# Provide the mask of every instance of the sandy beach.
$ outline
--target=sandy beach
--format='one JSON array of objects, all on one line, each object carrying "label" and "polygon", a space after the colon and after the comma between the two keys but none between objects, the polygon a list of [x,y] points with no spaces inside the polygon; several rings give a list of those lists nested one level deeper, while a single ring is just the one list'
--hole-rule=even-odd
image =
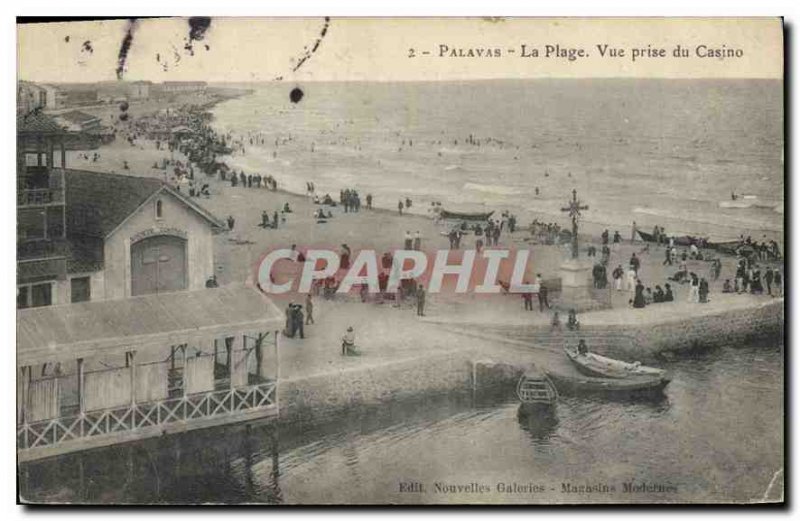
[{"label": "sandy beach", "polygon": [[[196,172],[195,184],[210,184],[210,197],[196,200],[223,220],[231,215],[235,220],[234,230],[219,234],[215,240],[215,266],[219,284],[239,284],[253,277],[256,264],[267,251],[296,244],[300,250],[315,246],[334,248],[346,243],[352,250],[371,249],[381,252],[401,247],[406,231],[421,233],[424,250],[448,249],[448,239],[441,232],[447,229],[429,217],[413,214],[398,215],[397,211],[361,209],[358,213],[344,213],[341,206],[330,208],[334,217],[325,223],[317,223],[312,213],[320,207],[305,196],[260,188],[232,187],[230,182]],[[468,317],[488,321],[503,321],[511,317],[527,316],[526,320],[545,323],[550,321],[550,313],[524,312],[520,295],[506,294],[488,296],[471,294],[459,296],[442,294],[428,296],[426,314],[431,317]],[[141,140],[137,147],[119,140],[100,149],[98,162],[91,162],[77,156],[70,159],[71,166],[76,168],[164,178],[164,171],[152,168],[154,162],[170,157],[170,153],[156,148],[154,143]],[[639,241],[630,244],[628,229],[625,242],[611,253],[608,272],[619,263],[625,268],[633,252],[642,262],[640,277],[647,288],[664,284],[677,270],[677,266],[663,266],[664,248]],[[529,272],[542,274],[545,280],[558,278],[558,266],[568,257],[568,245],[530,245],[525,224],[513,234],[502,233],[498,248],[530,248]],[[380,323],[385,318],[415,314],[409,301],[401,310],[391,305],[362,304],[349,297],[317,306],[314,315],[322,321],[329,307],[342,305],[360,310],[349,315],[364,317],[364,323]],[[712,301],[720,292],[725,279],[734,277],[736,258],[722,255],[722,270],[718,281],[711,280],[709,261],[687,260],[688,269],[709,280]],[[271,216],[288,203],[292,210],[276,230],[260,227],[262,210]],[[669,307],[698,306],[686,303],[688,286],[672,282],[676,302],[659,304],[647,308],[648,312]],[[613,308],[627,308],[632,292],[610,290]],[[581,234],[581,251],[591,243],[600,249],[600,237]],[[466,235],[462,245],[474,248],[474,236]],[[293,297],[274,296],[279,305]],[[130,170],[120,170],[121,161],[128,161]],[[744,295],[740,298],[768,299],[772,297]],[[173,159],[186,160],[178,151],[172,153]],[[645,310],[630,310],[634,314]]]}]

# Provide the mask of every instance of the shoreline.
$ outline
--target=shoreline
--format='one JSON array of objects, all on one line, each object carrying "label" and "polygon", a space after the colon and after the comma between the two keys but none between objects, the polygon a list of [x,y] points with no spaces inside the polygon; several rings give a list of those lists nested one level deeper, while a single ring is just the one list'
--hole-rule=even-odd
[{"label": "shoreline", "polygon": [[[762,235],[778,242],[782,249],[785,245],[783,229],[768,225],[756,226],[745,224],[729,224],[725,221],[732,216],[721,215],[717,221],[710,219],[681,221],[683,226],[667,227],[670,235],[675,236],[688,235],[709,238],[716,241],[738,239],[740,235],[749,236],[761,241]],[[587,236],[599,236],[605,228],[612,233],[617,229],[626,240],[632,228],[632,222],[640,222],[638,229],[649,233],[655,224],[663,226],[676,218],[670,215],[660,217],[652,212],[660,210],[646,207],[634,208],[630,213],[630,220],[624,224],[584,216],[581,222]],[[518,229],[524,229],[534,218],[543,223],[554,222],[559,223],[565,221],[565,216],[559,212],[537,210],[528,208],[513,210],[517,203],[504,204],[500,203],[480,209],[468,204],[447,202],[439,196],[438,201],[452,211],[479,212],[494,210],[496,217],[505,208],[518,216]],[[220,156],[220,160],[236,171],[243,171],[247,174],[259,174],[270,173],[270,161],[264,161],[259,167],[249,167],[237,164],[234,168],[230,163],[237,163],[235,156]],[[434,219],[427,211],[429,201],[415,201],[412,210],[408,213]],[[216,125],[216,115],[217,103],[207,111],[212,115],[210,126],[222,135],[225,131]],[[396,212],[396,207],[378,204],[373,206],[373,210]],[[306,176],[306,181],[320,183],[319,173]],[[303,191],[283,188],[286,193],[304,197]],[[530,203],[533,207],[538,203],[550,200],[531,196]],[[275,178],[281,181],[288,174],[294,179],[298,179],[297,174],[289,174],[282,172]],[[379,200],[385,200],[377,190],[371,192]],[[356,187],[362,195],[371,191]],[[569,194],[565,190],[564,201],[566,202]],[[345,188],[345,182],[336,190]],[[320,190],[317,195],[322,195],[326,191]],[[415,212],[414,207],[423,209]],[[718,231],[711,232],[707,229],[714,229]]]}]

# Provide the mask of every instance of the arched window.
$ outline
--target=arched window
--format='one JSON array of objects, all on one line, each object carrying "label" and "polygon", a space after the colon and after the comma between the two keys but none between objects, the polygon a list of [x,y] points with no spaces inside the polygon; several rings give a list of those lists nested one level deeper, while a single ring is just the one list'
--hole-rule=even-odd
[{"label": "arched window", "polygon": [[156,217],[157,219],[161,219],[163,217],[163,213],[162,200],[158,199],[155,204],[155,209]]}]

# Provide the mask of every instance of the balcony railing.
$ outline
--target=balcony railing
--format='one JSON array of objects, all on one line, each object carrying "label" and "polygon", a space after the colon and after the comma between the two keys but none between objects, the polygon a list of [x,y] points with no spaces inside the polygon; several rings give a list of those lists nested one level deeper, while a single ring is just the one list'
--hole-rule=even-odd
[{"label": "balcony railing", "polygon": [[67,241],[58,237],[53,239],[42,239],[22,241],[17,241],[17,261],[61,258],[65,257],[67,252]]},{"label": "balcony railing", "polygon": [[277,404],[275,395],[277,384],[273,381],[242,388],[207,392],[154,402],[133,404],[128,406],[89,412],[21,425],[17,429],[17,441],[19,450],[58,446],[72,442],[76,445],[81,445],[81,441],[98,436],[118,433],[122,437],[129,432],[150,427],[158,427],[177,422],[184,422],[228,415],[232,416],[239,412],[275,407]]},{"label": "balcony railing", "polygon": [[26,189],[18,190],[17,195],[17,206],[37,206],[55,204],[64,204],[64,194],[63,189],[52,189],[46,188],[44,189]]},{"label": "balcony railing", "polygon": [[18,177],[17,196],[17,206],[37,206],[57,204],[64,204],[64,174],[62,169],[41,167],[27,167],[25,173]]}]

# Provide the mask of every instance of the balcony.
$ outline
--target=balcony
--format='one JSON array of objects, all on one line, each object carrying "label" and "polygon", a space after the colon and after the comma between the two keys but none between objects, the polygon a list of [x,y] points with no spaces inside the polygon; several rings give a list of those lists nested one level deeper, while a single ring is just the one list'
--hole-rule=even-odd
[{"label": "balcony", "polygon": [[21,241],[17,241],[17,261],[25,261],[45,259],[50,259],[65,258],[67,251],[67,243],[65,239],[40,239]]},{"label": "balcony", "polygon": [[17,197],[17,207],[63,205],[65,200],[64,189],[64,177],[63,170],[59,169],[50,169],[35,167],[28,167],[23,175],[18,176]]}]

